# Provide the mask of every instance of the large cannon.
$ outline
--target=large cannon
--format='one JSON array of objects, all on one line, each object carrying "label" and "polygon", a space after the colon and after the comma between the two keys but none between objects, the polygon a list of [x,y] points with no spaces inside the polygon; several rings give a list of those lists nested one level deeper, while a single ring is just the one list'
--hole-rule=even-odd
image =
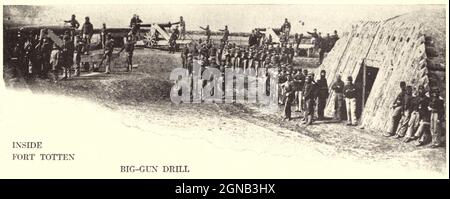
[{"label": "large cannon", "polygon": [[[170,22],[166,23],[158,23],[146,24],[142,24],[139,26],[144,28],[147,27],[151,28],[144,34],[144,38],[143,41],[145,46],[150,48],[154,48],[164,46],[168,46],[169,44],[170,37],[172,33],[169,33],[168,28],[170,29],[173,25],[179,24],[179,22],[173,23]],[[189,40],[177,40],[177,44],[186,44],[190,42]]]}]

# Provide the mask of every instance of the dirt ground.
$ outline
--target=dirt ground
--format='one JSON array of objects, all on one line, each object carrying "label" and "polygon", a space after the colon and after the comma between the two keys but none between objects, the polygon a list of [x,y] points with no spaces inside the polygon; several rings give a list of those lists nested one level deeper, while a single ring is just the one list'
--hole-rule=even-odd
[{"label": "dirt ground", "polygon": [[[133,73],[117,72],[107,75],[100,73],[84,73],[82,77],[78,77],[55,84],[42,80],[37,80],[28,87],[35,93],[53,93],[88,99],[119,113],[124,116],[123,124],[149,133],[155,125],[168,130],[164,133],[170,134],[172,129],[181,129],[187,132],[199,132],[173,135],[189,138],[206,139],[214,145],[223,145],[217,147],[232,148],[239,150],[251,150],[260,153],[268,153],[295,158],[305,147],[313,154],[317,153],[325,157],[351,159],[368,165],[372,164],[404,168],[411,170],[422,170],[442,174],[446,174],[446,148],[433,149],[427,146],[417,148],[413,143],[404,143],[398,140],[383,137],[381,132],[376,132],[355,127],[349,127],[341,123],[334,123],[330,120],[316,123],[310,126],[302,125],[298,113],[293,111],[293,121],[281,121],[281,107],[278,114],[268,114],[262,109],[254,105],[228,104],[174,104],[170,101],[169,92],[172,85],[169,81],[169,74],[172,69],[180,65],[179,54],[169,54],[165,52],[145,49],[136,52],[136,60],[143,56],[151,56],[149,63],[145,64],[140,63]],[[230,139],[229,144],[219,141],[223,137]]]}]

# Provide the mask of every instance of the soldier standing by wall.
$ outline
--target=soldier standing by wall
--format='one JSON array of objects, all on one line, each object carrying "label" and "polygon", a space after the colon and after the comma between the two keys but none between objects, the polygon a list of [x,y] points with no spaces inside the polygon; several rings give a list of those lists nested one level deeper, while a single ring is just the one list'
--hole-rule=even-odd
[{"label": "soldier standing by wall", "polygon": [[436,88],[432,90],[431,95],[431,100],[429,105],[429,109],[431,112],[430,125],[430,129],[432,137],[432,143],[431,147],[436,148],[434,147],[439,147],[442,145],[441,138],[441,124],[444,120],[445,115],[444,102],[439,96],[439,90]]},{"label": "soldier standing by wall", "polygon": [[402,116],[404,101],[404,97],[406,88],[406,84],[403,80],[400,84],[401,91],[397,96],[391,108],[393,109],[393,111],[391,116],[389,128],[385,134],[384,135],[385,137],[389,137],[394,135],[396,130],[397,130],[398,124]]},{"label": "soldier standing by wall", "polygon": [[393,138],[396,139],[404,137],[408,126],[411,114],[411,107],[412,91],[412,87],[407,85],[405,95],[404,94],[403,108],[402,106],[403,113],[399,123],[399,125],[397,129],[396,134]]},{"label": "soldier standing by wall", "polygon": [[324,119],[324,111],[327,99],[329,95],[327,79],[326,78],[326,72],[325,70],[321,70],[320,74],[320,78],[317,82],[318,90],[318,107],[317,112],[319,121]]},{"label": "soldier standing by wall", "polygon": [[419,110],[420,105],[420,101],[419,92],[416,88],[414,88],[412,94],[410,109],[411,109],[410,117],[407,130],[406,133],[406,135],[403,141],[405,142],[409,142],[413,140],[414,138],[414,134],[418,128],[419,127],[420,117],[420,108]]},{"label": "soldier standing by wall", "polygon": [[338,74],[336,77],[336,81],[334,82],[332,86],[332,90],[334,91],[334,119],[338,121],[340,121],[343,119],[341,118],[343,111],[342,113],[342,109],[344,106],[344,97],[343,93],[344,83],[341,79],[341,75]]},{"label": "soldier standing by wall", "polygon": [[351,125],[355,126],[357,125],[356,118],[356,100],[357,90],[354,84],[353,85],[353,80],[351,76],[350,75],[347,79],[347,83],[344,87],[344,95],[346,104],[347,114],[347,125]]},{"label": "soldier standing by wall", "polygon": [[419,108],[418,106],[419,112],[419,126],[417,130],[414,135],[413,139],[418,139],[416,145],[417,146],[421,146],[427,143],[431,140],[430,127],[430,111],[428,108],[430,102],[430,98],[426,96],[425,88],[421,85],[418,90],[419,90]]}]

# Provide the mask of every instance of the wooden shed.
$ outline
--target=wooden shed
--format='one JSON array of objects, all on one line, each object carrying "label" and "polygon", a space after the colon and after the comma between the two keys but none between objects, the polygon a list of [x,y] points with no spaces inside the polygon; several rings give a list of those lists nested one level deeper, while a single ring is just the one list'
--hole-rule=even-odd
[{"label": "wooden shed", "polygon": [[[351,29],[341,35],[339,39],[316,72],[324,69],[327,73],[327,77],[330,89],[337,74],[341,74],[344,82],[347,76],[352,76],[356,85],[359,87],[360,95],[357,105],[357,115],[360,120],[359,124],[366,128],[376,130],[385,131],[388,125],[390,113],[390,107],[400,90],[399,83],[403,81],[412,86],[424,85],[426,88],[439,87],[441,91],[441,96],[445,98],[445,79],[446,63],[445,59],[446,35],[446,22],[445,9],[435,9],[431,10],[422,10],[395,17],[382,21],[362,21],[352,25]],[[332,116],[334,112],[334,105],[333,94],[332,91],[325,110],[326,116]],[[365,90],[365,96],[361,90]],[[366,76],[363,78],[364,70]]]}]

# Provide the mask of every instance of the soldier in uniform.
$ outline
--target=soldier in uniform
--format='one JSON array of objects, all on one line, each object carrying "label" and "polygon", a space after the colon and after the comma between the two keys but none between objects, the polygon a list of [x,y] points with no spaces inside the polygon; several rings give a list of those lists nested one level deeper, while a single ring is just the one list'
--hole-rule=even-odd
[{"label": "soldier in uniform", "polygon": [[297,112],[301,112],[301,94],[300,94],[302,89],[301,85],[303,80],[303,76],[300,69],[299,71],[298,69],[293,77],[295,91],[295,95],[296,107],[295,111]]},{"label": "soldier in uniform", "polygon": [[94,32],[92,31],[94,31],[92,23],[90,21],[89,17],[85,17],[85,22],[82,27],[81,31],[83,35],[83,39],[84,39],[86,43],[85,42],[86,48],[86,54],[89,54],[90,47],[91,41],[92,36]]},{"label": "soldier in uniform", "polygon": [[402,110],[403,110],[403,113],[401,118],[399,122],[399,125],[397,129],[396,134],[393,138],[396,139],[404,137],[407,130],[412,110],[411,108],[412,94],[412,88],[411,86],[407,86],[405,92]]},{"label": "soldier in uniform", "polygon": [[329,44],[330,42],[329,50],[331,50],[334,46],[337,41],[338,39],[339,41],[339,37],[337,31],[338,30],[334,30],[333,36],[332,34],[330,37],[330,39]]},{"label": "soldier in uniform", "polygon": [[106,38],[107,32],[106,24],[104,22],[102,25],[101,33],[100,31],[101,41],[102,49],[105,49]]},{"label": "soldier in uniform", "polygon": [[178,39],[179,35],[179,33],[178,26],[176,26],[173,32],[170,37],[169,42],[169,53],[175,53],[176,47],[176,40]]},{"label": "soldier in uniform", "polygon": [[182,50],[181,52],[182,66],[183,68],[187,68],[187,60],[189,52],[189,47],[187,43],[186,45],[184,45]]},{"label": "soldier in uniform", "polygon": [[37,48],[39,48],[39,59],[41,75],[41,78],[48,78],[49,71],[50,71],[52,67],[50,65],[49,60],[50,62],[50,57],[52,50],[53,43],[51,39],[47,37],[47,30],[44,30],[43,32],[44,34],[40,41],[40,42],[37,46]]},{"label": "soldier in uniform", "polygon": [[284,92],[285,96],[285,106],[284,108],[285,120],[291,120],[291,107],[295,97],[295,93],[294,84],[292,80],[292,77],[289,73],[286,77],[286,83],[285,81],[282,85],[282,89],[286,92]]},{"label": "soldier in uniform", "polygon": [[327,79],[326,78],[326,71],[324,70],[323,69],[320,73],[320,78],[317,82],[318,90],[318,107],[317,112],[319,121],[324,119],[324,111],[326,103],[327,100],[329,95]]},{"label": "soldier in uniform", "polygon": [[85,45],[80,35],[77,35],[75,40],[74,55],[75,75],[76,76],[80,76],[81,68],[81,56],[83,52],[83,46]]},{"label": "soldier in uniform", "polygon": [[110,64],[111,58],[114,48],[114,41],[111,36],[111,34],[108,34],[107,36],[107,40],[105,44],[106,48],[105,48],[103,56],[101,61],[99,65],[100,66],[102,66],[103,62],[106,58],[107,61],[107,64],[105,70],[105,74],[109,74],[110,72]]},{"label": "soldier in uniform", "polygon": [[419,115],[419,125],[416,131],[415,131],[412,139],[417,139],[416,147],[417,146],[421,146],[428,143],[431,139],[430,128],[430,111],[428,108],[430,100],[430,98],[426,95],[426,91],[422,85],[420,85],[418,89],[419,95],[418,93],[419,103],[418,107]]},{"label": "soldier in uniform", "polygon": [[313,121],[314,109],[315,89],[316,89],[314,84],[312,82],[312,78],[310,75],[306,77],[305,81],[305,85],[303,89],[303,96],[305,104],[304,117],[304,119],[303,124],[310,125],[311,125]]},{"label": "soldier in uniform", "polygon": [[63,22],[68,23],[69,23],[72,28],[78,29],[80,25],[78,21],[76,19],[76,15],[74,14],[73,13],[70,20],[66,20]]},{"label": "soldier in uniform", "polygon": [[185,21],[184,21],[182,16],[180,16],[180,23],[179,21],[180,29],[181,29],[180,32],[180,37],[183,41],[185,39],[186,33],[186,26]]},{"label": "soldier in uniform", "polygon": [[286,43],[288,42],[291,26],[291,25],[287,18],[285,18],[285,21],[281,27],[281,31],[283,32],[284,39]]},{"label": "soldier in uniform", "polygon": [[140,28],[140,23],[141,25],[142,21],[137,14],[133,14],[133,16],[130,21],[130,26],[132,29],[132,31],[134,35],[138,33]]},{"label": "soldier in uniform", "polygon": [[58,73],[59,69],[62,64],[63,60],[63,57],[61,56],[61,52],[57,45],[54,42],[53,47],[50,55],[50,59],[49,62],[52,68],[51,71],[50,79],[55,83],[58,82]]},{"label": "soldier in uniform", "polygon": [[357,125],[356,116],[356,102],[357,90],[354,84],[353,85],[353,80],[351,76],[350,75],[347,79],[347,84],[345,85],[343,90],[344,94],[347,112],[347,125],[351,125],[355,126]]},{"label": "soldier in uniform", "polygon": [[128,72],[129,70],[130,72],[132,71],[133,63],[133,58],[134,46],[136,42],[134,41],[131,33],[129,33],[125,39],[124,43],[124,47],[119,51],[119,55],[124,49],[126,51],[127,55],[126,64],[127,62],[127,67],[126,71]]},{"label": "soldier in uniform", "polygon": [[201,29],[205,30],[206,40],[207,41],[209,41],[210,40],[211,32],[209,25],[207,25],[206,28],[204,28],[200,26]]},{"label": "soldier in uniform", "polygon": [[73,64],[74,46],[74,44],[69,35],[65,35],[63,39],[64,41],[63,47],[61,55],[63,59],[63,73],[64,75],[63,80],[69,78],[70,78],[71,74],[71,70],[70,70]]},{"label": "soldier in uniform", "polygon": [[344,83],[341,79],[341,75],[338,74],[336,77],[336,80],[331,87],[334,92],[334,119],[338,121],[341,121],[342,119],[341,115],[342,116],[344,104],[344,97],[343,93]]},{"label": "soldier in uniform", "polygon": [[73,28],[70,34],[72,40],[74,39],[75,33],[74,35],[74,30],[79,28],[80,24],[79,23],[76,19],[75,13],[74,15],[73,13],[70,20],[63,21],[66,23],[69,23],[71,27],[72,28]]},{"label": "soldier in uniform", "polygon": [[327,51],[328,53],[328,46],[329,48],[328,42],[328,38],[322,38],[319,32],[319,38],[318,42],[319,48],[319,65],[322,64],[324,57],[324,55]]},{"label": "soldier in uniform", "polygon": [[419,126],[420,120],[420,111],[419,113],[420,102],[419,91],[415,88],[413,88],[411,100],[410,105],[411,108],[409,109],[411,110],[410,117],[406,133],[405,137],[403,141],[407,143],[415,139],[414,136],[415,133]]},{"label": "soldier in uniform", "polygon": [[[31,73],[32,74],[30,75],[34,75],[36,64],[35,66],[36,56],[36,52],[35,47],[36,43],[32,35],[29,35],[27,38],[26,42],[24,44],[24,58],[25,66],[29,67],[25,69],[27,69],[27,74]],[[33,76],[29,76],[31,77]]]},{"label": "soldier in uniform", "polygon": [[385,137],[389,137],[394,135],[397,129],[398,125],[403,113],[404,99],[405,92],[406,88],[406,83],[402,81],[400,84],[401,91],[397,96],[391,108],[393,109],[392,115],[391,116],[389,128],[385,134],[384,135]]},{"label": "soldier in uniform", "polygon": [[223,38],[221,40],[222,43],[227,43],[228,41],[229,34],[230,34],[228,29],[227,24],[223,30],[219,30],[222,31],[224,33]]},{"label": "soldier in uniform", "polygon": [[443,122],[445,118],[445,111],[444,102],[439,96],[439,92],[438,88],[436,88],[432,90],[431,95],[431,100],[428,107],[431,113],[430,122],[430,129],[432,137],[432,143],[431,147],[436,148],[436,147],[440,147],[442,145],[441,136],[442,132],[441,131],[441,122]]}]

